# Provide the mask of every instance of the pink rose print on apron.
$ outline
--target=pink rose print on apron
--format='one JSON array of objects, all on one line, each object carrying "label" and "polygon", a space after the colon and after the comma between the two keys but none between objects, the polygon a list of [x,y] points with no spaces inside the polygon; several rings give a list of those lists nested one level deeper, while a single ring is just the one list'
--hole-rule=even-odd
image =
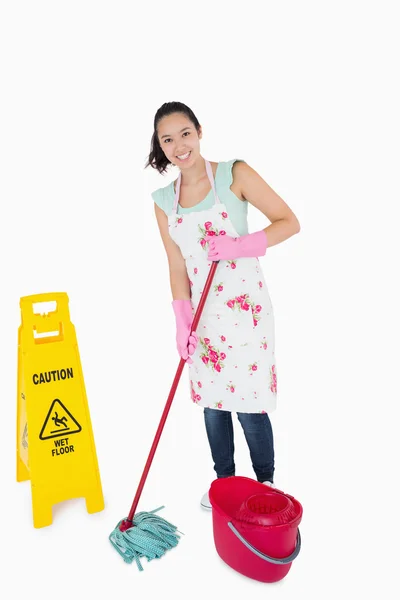
[{"label": "pink rose print on apron", "polygon": [[[193,363],[188,365],[191,400],[198,406],[234,412],[257,413],[269,413],[276,409],[277,399],[277,372],[275,358],[275,333],[273,309],[264,276],[258,258],[239,258],[241,259],[220,261],[197,330],[199,341],[192,357]],[[169,233],[180,249],[185,261],[190,284],[193,315],[197,307],[211,266],[207,257],[209,239],[215,235],[228,235],[232,237],[239,237],[230,219],[226,206],[219,200],[210,163],[206,160],[206,167],[215,201],[210,209],[179,214],[180,174],[177,181],[174,206],[168,218]]]}]

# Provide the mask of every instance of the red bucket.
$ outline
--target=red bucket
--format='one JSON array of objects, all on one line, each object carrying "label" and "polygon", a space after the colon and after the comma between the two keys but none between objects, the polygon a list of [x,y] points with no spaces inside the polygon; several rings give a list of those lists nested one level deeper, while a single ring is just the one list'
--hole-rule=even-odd
[{"label": "red bucket", "polygon": [[209,493],[212,509],[214,542],[219,556],[231,567],[243,575],[262,582],[272,583],[283,579],[291,568],[292,561],[298,556],[301,545],[299,526],[303,510],[301,504],[291,496],[247,477],[235,476],[213,480]]}]

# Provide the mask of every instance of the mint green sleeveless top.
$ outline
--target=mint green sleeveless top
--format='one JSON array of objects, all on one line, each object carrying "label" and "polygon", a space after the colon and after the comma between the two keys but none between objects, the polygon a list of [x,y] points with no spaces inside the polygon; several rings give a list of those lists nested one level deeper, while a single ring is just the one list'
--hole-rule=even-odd
[{"label": "mint green sleeveless top", "polygon": [[[220,200],[226,207],[229,216],[235,229],[240,236],[248,234],[248,224],[247,220],[248,208],[248,201],[241,200],[229,189],[233,181],[232,168],[235,161],[246,162],[241,159],[232,159],[228,161],[218,163],[215,179],[215,185],[217,194]],[[174,180],[168,185],[156,190],[151,194],[154,201],[165,213],[167,216],[171,213],[173,206],[175,197],[174,186]],[[210,191],[204,199],[193,207],[187,208],[182,208],[178,203],[178,214],[184,214],[189,212],[206,210],[212,207],[215,201],[211,188]]]}]

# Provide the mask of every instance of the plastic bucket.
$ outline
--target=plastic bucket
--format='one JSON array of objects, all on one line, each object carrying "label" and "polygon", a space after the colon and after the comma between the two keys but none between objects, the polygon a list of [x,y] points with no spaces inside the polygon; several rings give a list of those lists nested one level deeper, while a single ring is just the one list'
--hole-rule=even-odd
[{"label": "plastic bucket", "polygon": [[295,498],[279,490],[267,486],[250,478],[236,476],[217,479],[212,482],[209,492],[210,502],[212,506],[213,532],[217,554],[232,568],[246,576],[259,581],[271,583],[283,579],[291,568],[292,562],[298,555],[301,545],[301,539],[298,527],[302,517],[302,506]]}]

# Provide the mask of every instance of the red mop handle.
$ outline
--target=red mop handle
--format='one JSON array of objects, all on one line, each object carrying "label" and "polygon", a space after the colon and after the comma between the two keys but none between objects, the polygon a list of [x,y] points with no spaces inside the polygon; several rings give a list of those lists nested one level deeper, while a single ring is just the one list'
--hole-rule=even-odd
[{"label": "red mop handle", "polygon": [[[127,518],[120,525],[120,530],[124,531],[132,526],[132,523],[139,500],[160,438],[175,394],[186,360],[181,358],[166,404],[151,448],[139,484],[131,509]],[[192,331],[196,331],[203,309],[206,300],[211,286],[214,275],[219,261],[214,261],[211,267],[192,324]]]}]

